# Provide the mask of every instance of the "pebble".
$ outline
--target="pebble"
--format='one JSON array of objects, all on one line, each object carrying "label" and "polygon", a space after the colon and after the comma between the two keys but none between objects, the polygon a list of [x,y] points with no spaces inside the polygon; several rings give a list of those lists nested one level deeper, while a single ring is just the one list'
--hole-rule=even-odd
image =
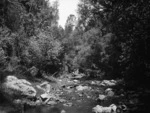
[{"label": "pebble", "polygon": [[48,102],[47,103],[47,104],[52,105],[58,104],[54,101],[50,101]]},{"label": "pebble", "polygon": [[62,103],[67,101],[64,99],[59,99],[59,101]]},{"label": "pebble", "polygon": [[99,96],[100,101],[101,100],[105,100],[106,98],[106,96],[101,94]]},{"label": "pebble", "polygon": [[66,113],[66,111],[65,110],[61,110],[61,113]]},{"label": "pebble", "polygon": [[91,99],[91,97],[87,95],[88,100],[90,97]]},{"label": "pebble", "polygon": [[70,107],[74,104],[70,103],[66,103],[62,105],[69,107]]}]

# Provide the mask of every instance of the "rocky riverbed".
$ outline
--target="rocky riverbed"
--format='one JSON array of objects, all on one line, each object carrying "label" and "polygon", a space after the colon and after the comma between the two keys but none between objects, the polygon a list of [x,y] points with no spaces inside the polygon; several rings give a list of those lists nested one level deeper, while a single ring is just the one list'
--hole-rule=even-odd
[{"label": "rocky riverbed", "polygon": [[[71,78],[66,77],[62,78],[59,78],[52,82],[45,81],[37,82],[32,83],[21,79],[21,81],[17,79],[19,81],[16,83],[11,83],[9,79],[9,82],[14,85],[12,85],[6,88],[10,90],[5,90],[5,93],[12,91],[8,96],[14,96],[14,94],[18,96],[18,98],[16,98],[12,101],[21,109],[18,109],[18,107],[8,107],[9,105],[8,103],[4,105],[1,105],[0,109],[0,113],[54,113],[93,113],[91,112],[99,113],[103,112],[102,109],[110,109],[110,112],[112,112],[111,108],[109,106],[113,104],[116,106],[115,112],[121,113],[126,112],[131,112],[130,107],[134,111],[138,105],[141,106],[139,102],[139,98],[136,96],[140,95],[133,92],[132,93],[137,95],[135,95],[135,96],[129,100],[127,100],[127,98],[125,94],[126,92],[121,88],[123,83],[121,80],[104,80],[100,81],[96,80],[88,80],[76,78]],[[14,87],[12,88],[12,86],[18,84],[15,88],[20,88],[22,89],[16,89],[21,91],[22,92],[14,93],[11,89],[14,89]],[[26,85],[28,85],[27,90],[24,91],[22,88]],[[5,89],[6,87],[8,82],[7,80],[5,84],[4,83]],[[11,76],[10,79],[16,79]],[[24,83],[24,84],[24,85],[19,85],[21,84]],[[95,106],[99,105],[99,107]],[[92,109],[95,108],[94,110]]]}]

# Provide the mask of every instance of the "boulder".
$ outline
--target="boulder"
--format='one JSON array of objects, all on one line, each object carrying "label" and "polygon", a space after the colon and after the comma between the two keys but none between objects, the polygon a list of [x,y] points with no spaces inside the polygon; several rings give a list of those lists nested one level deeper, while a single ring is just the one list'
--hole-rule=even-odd
[{"label": "boulder", "polygon": [[36,95],[36,90],[33,88],[31,83],[24,79],[18,79],[17,77],[10,75],[11,76],[7,76],[4,82],[3,84],[2,82],[2,91],[6,94],[7,94],[11,97],[22,97],[20,96],[35,97]]},{"label": "boulder", "polygon": [[108,107],[105,107],[98,105],[92,109],[93,112],[98,113],[115,113],[117,108],[118,107],[114,104],[112,104]]}]

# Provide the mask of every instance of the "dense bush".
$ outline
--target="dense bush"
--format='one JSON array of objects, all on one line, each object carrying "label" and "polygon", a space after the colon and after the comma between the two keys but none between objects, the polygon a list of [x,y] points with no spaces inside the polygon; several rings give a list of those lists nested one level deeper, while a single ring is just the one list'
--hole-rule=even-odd
[{"label": "dense bush", "polygon": [[[14,0],[16,1],[10,0],[4,0],[0,2],[0,7],[1,5],[0,12],[1,16],[0,17],[0,28],[1,32],[0,37],[0,57],[1,61],[0,64],[1,68],[4,68],[4,64],[6,70],[12,71],[16,69],[15,67],[22,65],[28,68],[34,66],[38,68],[43,71],[52,72],[58,71],[61,67],[61,60],[63,48],[61,43],[59,39],[61,39],[58,35],[62,36],[62,30],[58,25],[58,3],[57,1],[52,4],[51,5],[48,1],[42,0]],[[55,28],[56,33],[51,29]],[[52,69],[52,67],[57,67],[56,69]]]}]

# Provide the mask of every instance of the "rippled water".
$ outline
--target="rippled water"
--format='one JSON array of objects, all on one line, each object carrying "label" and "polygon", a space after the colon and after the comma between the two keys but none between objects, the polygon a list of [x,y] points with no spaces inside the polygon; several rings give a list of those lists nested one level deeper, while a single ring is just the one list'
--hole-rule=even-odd
[{"label": "rippled water", "polygon": [[[62,110],[65,110],[66,112],[67,113],[92,113],[92,108],[96,106],[97,104],[101,104],[95,100],[97,99],[99,93],[104,91],[101,90],[103,89],[98,86],[89,86],[92,87],[91,90],[83,91],[77,91],[74,89],[69,89],[68,91],[66,90],[62,96],[66,101],[67,99],[67,102],[72,103],[72,106],[64,106],[63,103],[60,103],[54,106],[42,106],[30,109],[25,112],[26,113],[61,113]],[[107,106],[108,105],[112,103],[113,102],[107,102],[103,103],[100,103]],[[78,96],[80,95],[82,94],[82,96]],[[86,97],[89,96],[89,98]]]},{"label": "rippled water", "polygon": [[[54,106],[39,106],[30,108],[26,108],[24,111],[24,113],[61,113],[62,110],[66,112],[64,113],[92,113],[92,108],[99,104],[100,105],[105,106],[109,106],[111,104],[117,104],[120,100],[121,102],[121,98],[111,98],[102,103],[97,101],[96,100],[99,94],[104,92],[104,88],[99,86],[86,84],[85,83],[83,84],[92,88],[90,90],[82,91],[78,91],[74,88],[68,89],[64,89],[63,91],[63,95],[61,95],[61,99],[62,98],[68,101],[67,102],[61,103],[59,103]],[[0,110],[0,113],[21,113],[21,111],[15,111],[11,109],[13,108],[6,107],[6,109],[3,109],[3,111]],[[72,103],[72,106],[65,106],[64,103]]]}]

